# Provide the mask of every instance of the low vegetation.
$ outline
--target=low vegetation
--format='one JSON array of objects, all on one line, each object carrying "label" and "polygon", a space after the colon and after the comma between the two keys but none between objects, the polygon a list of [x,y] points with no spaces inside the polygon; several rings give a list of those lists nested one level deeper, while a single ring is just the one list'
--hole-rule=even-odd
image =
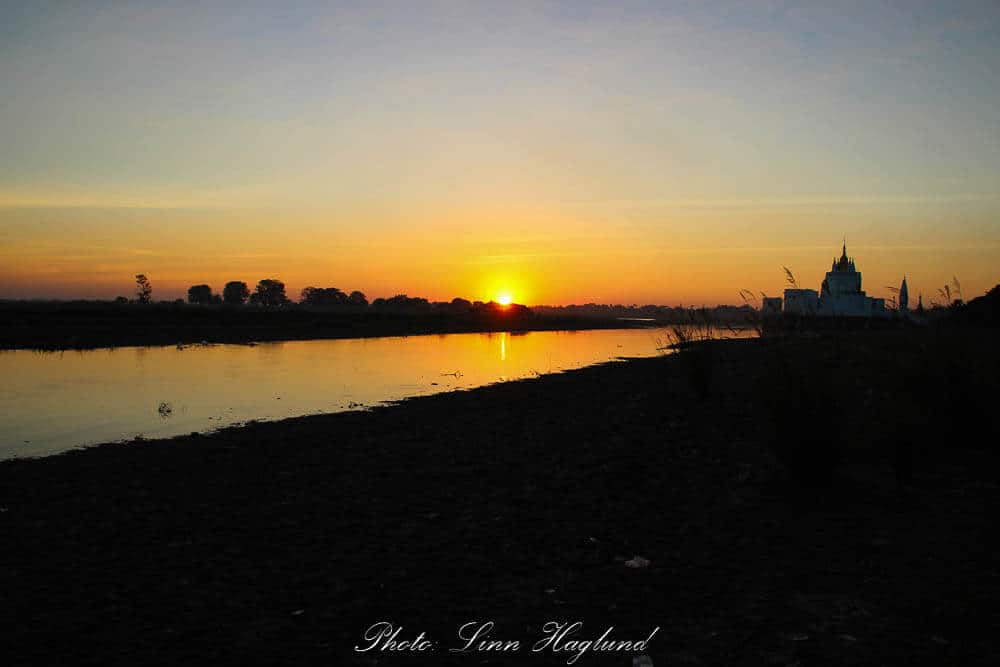
[{"label": "low vegetation", "polygon": [[[896,320],[895,326],[876,331],[845,320],[820,329],[805,326],[756,328],[764,339],[755,349],[766,357],[753,365],[760,369],[753,409],[767,429],[766,439],[772,456],[792,481],[805,485],[828,484],[842,464],[878,458],[894,466],[900,485],[908,484],[916,460],[932,458],[934,448],[987,448],[1000,439],[1000,418],[993,404],[1000,393],[1000,350],[994,343],[995,326],[1000,322],[1000,286],[967,303],[952,299],[947,310],[934,319]],[[701,402],[710,399],[720,385],[717,348],[711,341],[726,337],[726,330],[705,311],[692,311],[688,323],[667,328],[663,348],[675,351],[688,387]],[[758,310],[753,294],[744,292],[744,301]]]}]

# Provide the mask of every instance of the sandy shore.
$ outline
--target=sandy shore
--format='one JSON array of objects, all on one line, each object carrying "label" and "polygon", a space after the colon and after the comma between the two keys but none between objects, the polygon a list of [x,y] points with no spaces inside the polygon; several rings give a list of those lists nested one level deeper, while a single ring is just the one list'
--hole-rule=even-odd
[{"label": "sandy shore", "polygon": [[[642,639],[659,626],[647,652],[657,664],[983,664],[993,645],[1000,581],[996,564],[997,454],[952,450],[916,462],[912,489],[898,493],[890,463],[879,452],[848,463],[827,488],[804,489],[789,485],[764,445],[768,433],[756,402],[760,342],[718,344],[712,396],[696,401],[675,357],[638,360],[404,402],[369,412],[306,417],[224,431],[214,435],[99,447],[43,459],[0,462],[0,524],[5,537],[0,557],[6,664],[170,664],[266,661],[270,664],[565,664],[568,654],[530,653],[546,620],[582,621],[589,637],[614,624],[616,637]],[[405,627],[400,640],[423,632],[436,643],[431,653],[354,652],[368,626],[382,619]],[[462,623],[494,621],[493,638],[522,641],[519,652],[450,654]],[[576,665],[631,665],[628,654],[590,654]],[[626,567],[636,555],[648,560],[648,567]]]}]

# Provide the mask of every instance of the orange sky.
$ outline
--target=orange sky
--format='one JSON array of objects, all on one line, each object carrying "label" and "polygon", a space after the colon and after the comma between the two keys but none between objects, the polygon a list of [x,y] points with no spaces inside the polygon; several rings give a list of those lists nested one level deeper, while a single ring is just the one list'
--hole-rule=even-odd
[{"label": "orange sky", "polygon": [[[1000,244],[992,239],[987,211],[976,226],[978,201],[966,211],[968,230],[936,223],[955,206],[919,204],[922,214],[892,215],[898,204],[826,203],[798,205],[746,204],[727,207],[703,204],[642,206],[633,208],[577,206],[498,210],[487,215],[475,208],[417,217],[387,210],[350,215],[309,211],[246,212],[217,209],[10,208],[0,211],[4,239],[0,248],[2,297],[106,298],[131,294],[133,273],[145,272],[154,283],[156,299],[183,297],[189,285],[206,282],[218,291],[227,280],[244,280],[252,286],[260,278],[277,277],[286,282],[291,296],[307,285],[360,289],[371,298],[403,292],[442,301],[457,296],[486,300],[506,291],[518,302],[556,304],[591,302],[685,304],[737,303],[740,288],[777,294],[785,287],[782,265],[793,269],[801,286],[817,288],[845,232],[870,294],[883,296],[907,274],[911,292],[929,295],[957,275],[968,297],[979,294],[996,282]],[[815,241],[817,220],[827,220],[821,242]]]}]

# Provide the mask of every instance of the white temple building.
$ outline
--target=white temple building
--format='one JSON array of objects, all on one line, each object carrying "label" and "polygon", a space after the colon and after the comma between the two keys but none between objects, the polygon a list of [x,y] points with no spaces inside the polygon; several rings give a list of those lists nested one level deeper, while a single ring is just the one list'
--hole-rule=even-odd
[{"label": "white temple building", "polygon": [[[786,289],[784,293],[784,314],[854,317],[886,317],[891,314],[886,308],[884,299],[867,296],[862,289],[862,275],[856,268],[854,259],[848,257],[845,242],[840,259],[834,259],[830,271],[826,273],[819,292],[811,289]],[[900,296],[901,305],[907,300],[905,277]]]}]

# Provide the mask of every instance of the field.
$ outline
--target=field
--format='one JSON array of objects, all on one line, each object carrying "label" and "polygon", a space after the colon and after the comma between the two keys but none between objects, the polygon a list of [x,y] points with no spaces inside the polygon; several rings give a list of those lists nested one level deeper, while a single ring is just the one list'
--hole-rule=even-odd
[{"label": "field", "polygon": [[[251,659],[314,664],[525,664],[531,654],[451,655],[462,623],[494,621],[496,638],[533,642],[546,620],[580,620],[592,636],[614,624],[616,636],[639,639],[660,628],[648,651],[657,664],[987,664],[1000,589],[996,560],[998,502],[996,416],[981,412],[998,377],[990,335],[963,331],[910,334],[894,332],[711,343],[659,358],[602,365],[568,373],[417,399],[374,410],[256,424],[211,435],[103,446],[48,458],[0,462],[0,518],[7,540],[0,561],[12,665],[50,662],[163,664]],[[366,627],[382,619],[404,627],[404,638],[423,632],[439,643],[433,657],[355,653]],[[576,664],[626,664],[627,656],[592,654]],[[537,664],[565,664],[566,656],[546,655]]]}]

